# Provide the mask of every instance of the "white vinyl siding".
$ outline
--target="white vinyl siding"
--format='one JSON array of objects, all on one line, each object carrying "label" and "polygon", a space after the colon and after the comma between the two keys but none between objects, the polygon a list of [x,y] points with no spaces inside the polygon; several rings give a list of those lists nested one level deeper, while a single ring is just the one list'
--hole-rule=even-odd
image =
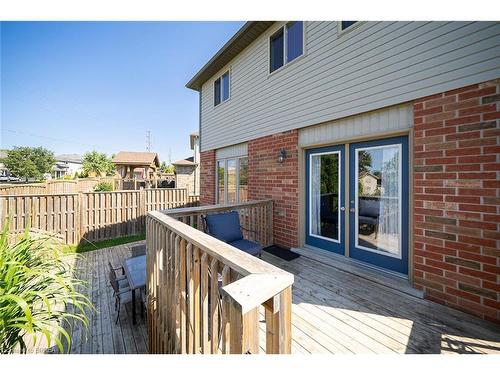
[{"label": "white vinyl siding", "polygon": [[[277,74],[269,74],[269,37],[285,23],[279,21],[267,30],[210,80],[203,84],[201,99],[201,147],[203,151],[235,144],[283,131],[301,128],[406,102],[429,95],[500,77],[500,22],[362,22],[347,33],[339,35],[337,22],[304,22],[305,54]],[[213,81],[227,70],[231,65],[231,100],[219,108],[213,108]]]},{"label": "white vinyl siding", "polygon": [[331,122],[305,128],[299,130],[298,141],[300,147],[307,147],[336,142],[365,135],[375,135],[392,131],[410,129],[413,127],[413,107],[411,103],[407,103],[400,105],[394,106],[375,111],[370,112],[335,120]]},{"label": "white vinyl siding", "polygon": [[239,144],[219,149],[216,150],[216,159],[221,159],[232,158],[236,157],[247,156],[248,152],[248,144],[246,143],[241,143],[243,144]]}]

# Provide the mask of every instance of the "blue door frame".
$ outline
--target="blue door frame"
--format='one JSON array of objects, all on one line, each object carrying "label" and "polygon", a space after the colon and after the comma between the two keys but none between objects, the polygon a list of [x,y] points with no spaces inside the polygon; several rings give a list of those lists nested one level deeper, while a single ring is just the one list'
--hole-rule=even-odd
[{"label": "blue door frame", "polygon": [[[307,150],[305,154],[306,184],[306,231],[305,242],[310,245],[346,256],[345,245],[345,225],[346,215],[348,215],[349,225],[349,257],[379,267],[405,275],[408,275],[409,241],[408,237],[409,217],[409,168],[408,137],[404,136],[371,141],[361,142],[349,144],[349,166],[345,162],[345,145],[330,146]],[[379,252],[370,251],[356,246],[355,237],[356,233],[355,226],[356,221],[355,202],[356,191],[355,186],[356,176],[355,153],[358,148],[365,148],[388,145],[401,145],[401,208],[401,257],[392,257]],[[327,238],[311,234],[311,206],[311,175],[311,156],[317,154],[325,154],[338,152],[340,156],[339,168],[340,190],[339,207],[343,208],[345,200],[345,178],[349,178],[349,207],[341,211],[339,221],[340,232],[339,241],[333,241]]]},{"label": "blue door frame", "polygon": [[[349,153],[350,157],[349,164],[350,185],[349,202],[350,207],[349,224],[350,229],[349,238],[349,257],[405,275],[408,275],[408,225],[409,177],[408,144],[408,137],[404,137],[398,137],[350,144],[350,148]],[[401,198],[400,202],[401,207],[400,250],[400,258],[388,255],[382,251],[377,252],[360,246],[356,246],[356,218],[357,214],[356,209],[356,169],[355,160],[356,150],[362,148],[366,148],[390,145],[400,145],[401,149]]]},{"label": "blue door frame", "polygon": [[[334,252],[338,254],[345,255],[345,210],[340,210],[341,207],[344,208],[345,196],[345,185],[344,181],[345,171],[345,148],[344,144],[339,146],[332,146],[319,148],[306,151],[306,235],[306,243],[310,245]],[[311,156],[317,154],[328,154],[331,153],[338,153],[340,158],[339,161],[339,202],[338,206],[339,210],[339,219],[338,223],[339,233],[339,239],[338,241],[312,234],[311,231],[310,219],[311,201],[310,188],[311,180],[310,176],[311,160]]]}]

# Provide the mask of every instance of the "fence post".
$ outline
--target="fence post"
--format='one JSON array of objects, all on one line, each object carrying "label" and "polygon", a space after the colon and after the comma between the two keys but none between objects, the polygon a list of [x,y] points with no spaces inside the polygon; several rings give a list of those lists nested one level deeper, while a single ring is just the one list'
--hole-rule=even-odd
[{"label": "fence post", "polygon": [[3,230],[4,224],[5,226],[6,217],[5,207],[5,203],[6,197],[2,196],[0,196],[0,230]]},{"label": "fence post", "polygon": [[267,205],[267,210],[268,220],[267,224],[268,236],[268,241],[267,246],[272,245],[274,244],[273,231],[274,233],[273,218],[273,201],[269,201]]},{"label": "fence post", "polygon": [[84,223],[85,207],[83,193],[79,191],[78,196],[77,202],[78,210],[77,219],[78,227],[77,238],[78,242],[80,242],[84,235]]},{"label": "fence post", "polygon": [[138,199],[138,209],[139,221],[140,225],[139,230],[140,233],[144,232],[146,225],[146,221],[145,223],[147,210],[146,209],[146,189],[142,189],[138,191],[139,194]]}]

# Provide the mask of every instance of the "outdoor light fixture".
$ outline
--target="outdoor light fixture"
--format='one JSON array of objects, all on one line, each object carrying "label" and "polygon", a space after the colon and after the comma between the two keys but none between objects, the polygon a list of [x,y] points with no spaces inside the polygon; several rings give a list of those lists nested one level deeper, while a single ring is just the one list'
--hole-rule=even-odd
[{"label": "outdoor light fixture", "polygon": [[283,148],[282,147],[278,154],[278,161],[279,163],[283,163],[285,159],[287,154],[286,155],[286,150]]}]

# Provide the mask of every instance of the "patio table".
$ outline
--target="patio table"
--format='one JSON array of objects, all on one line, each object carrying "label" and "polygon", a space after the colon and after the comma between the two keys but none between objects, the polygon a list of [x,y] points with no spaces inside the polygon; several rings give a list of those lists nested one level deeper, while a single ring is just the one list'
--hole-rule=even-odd
[{"label": "patio table", "polygon": [[136,313],[135,290],[146,286],[146,255],[142,256],[134,257],[126,259],[123,266],[125,271],[126,276],[128,280],[132,295],[132,316],[133,324],[136,325]]}]

